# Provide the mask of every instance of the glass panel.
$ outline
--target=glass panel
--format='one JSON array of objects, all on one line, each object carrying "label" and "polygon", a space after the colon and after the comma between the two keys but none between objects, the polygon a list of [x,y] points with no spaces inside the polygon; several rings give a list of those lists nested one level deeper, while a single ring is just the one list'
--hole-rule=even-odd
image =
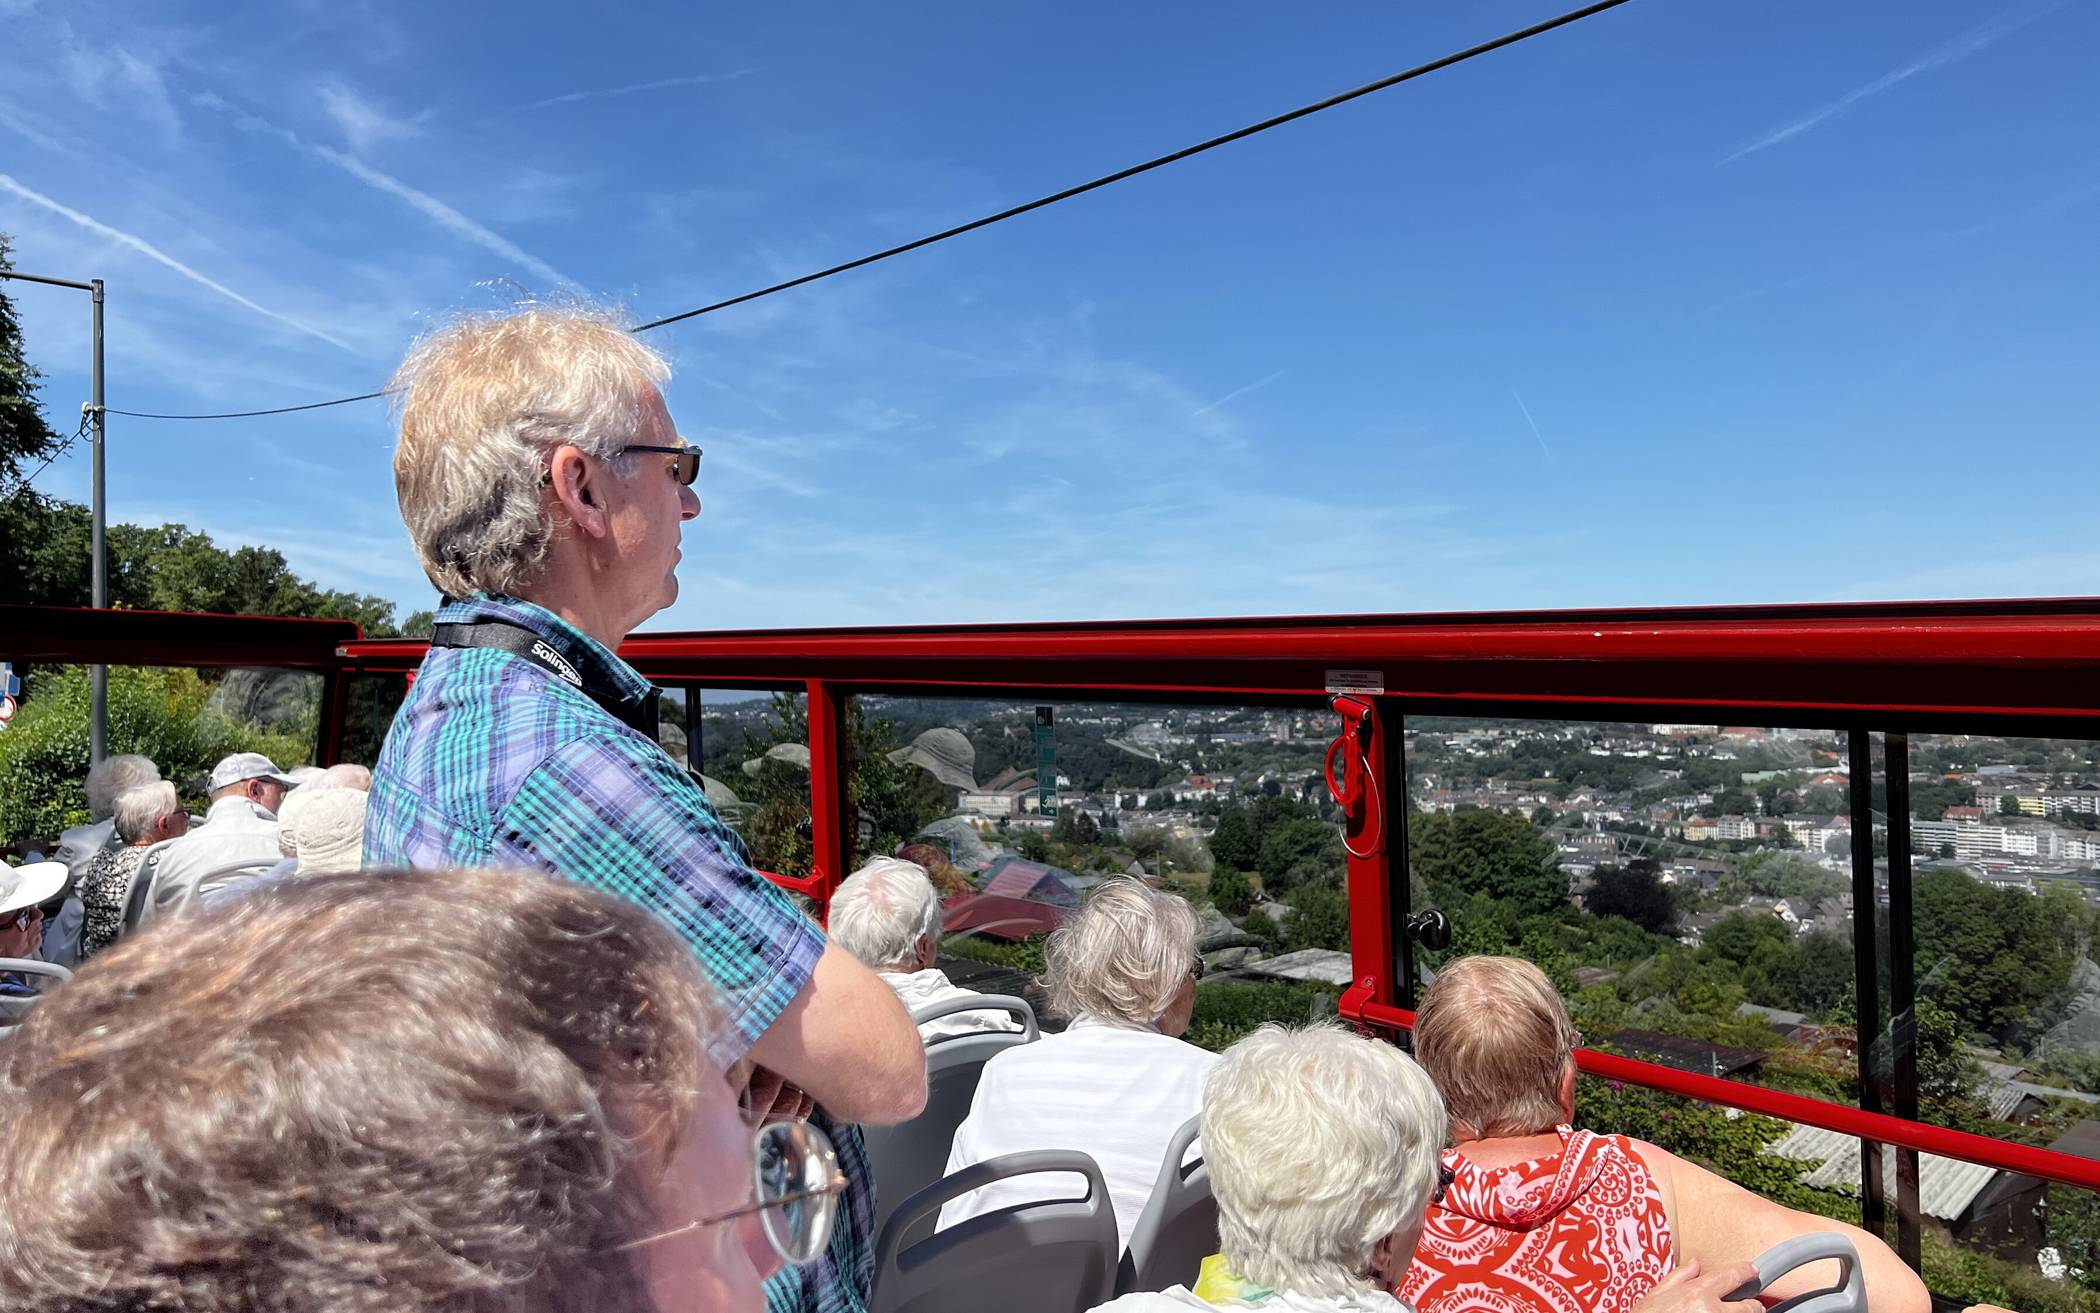
[{"label": "glass panel", "polygon": [[365,674],[347,677],[346,710],[342,754],[343,761],[370,766],[376,764],[386,736],[400,707],[407,697],[410,683],[404,674]]},{"label": "glass panel", "polygon": [[[677,705],[681,734],[691,732],[691,710],[697,704],[702,784],[717,812],[746,842],[752,864],[759,870],[797,876],[811,872],[813,850],[811,829],[807,697],[802,692],[684,687]],[[687,744],[665,732],[666,748],[682,765],[689,761]]]},{"label": "glass panel", "polygon": [[[1930,1290],[1959,1304],[1987,1303],[2024,1311],[2055,1310],[2100,1310],[2100,1281],[2094,1278],[2093,1248],[2100,1233],[2100,1195],[1963,1164],[1935,1168],[1928,1156],[1923,1169],[1928,1216],[1921,1232],[1922,1274]],[[1585,1077],[1578,1083],[1577,1124],[1646,1140],[1780,1204],[1808,1213],[1860,1224],[1860,1141],[1849,1136],[1710,1105],[1622,1082]],[[1956,1172],[1975,1197],[1961,1210],[1952,1209]],[[1930,1215],[1933,1208],[1955,1213],[1950,1219]]]},{"label": "glass panel", "polygon": [[1466,953],[1513,953],[1539,964],[1555,981],[1589,1043],[1701,1074],[1754,1082],[1849,1103],[1853,1098],[1852,952],[1847,742],[1837,731],[1712,726],[1410,717],[1404,726],[1409,780],[1408,854],[1413,906],[1442,908],[1453,920],[1450,948],[1417,955],[1426,982],[1439,964]]},{"label": "glass panel", "polygon": [[1207,977],[1188,1038],[1219,1048],[1268,1019],[1297,1021],[1329,1012],[1346,976],[1347,923],[1338,814],[1320,781],[1320,759],[1335,719],[1321,710],[1114,703],[1038,704],[986,699],[863,697],[853,701],[849,723],[857,746],[854,788],[862,822],[856,860],[896,854],[926,865],[946,899],[943,969],[979,988],[1022,989],[1041,965],[1041,940],[1090,887],[1112,876],[1132,873],[1181,894],[1198,906]]},{"label": "glass panel", "polygon": [[[1916,997],[1914,1035],[1919,1119],[2003,1139],[2091,1156],[2100,1145],[2100,743],[2015,737],[1914,735],[1909,739],[1909,809],[1914,912]],[[1920,1193],[1928,1225],[1944,1226],[1965,1250],[1995,1254],[2037,1269],[2058,1270],[2100,1308],[2100,1274],[2092,1250],[2099,1213],[2085,1192],[1997,1177],[1921,1155]]]},{"label": "glass panel", "polygon": [[[203,811],[208,772],[221,757],[236,751],[263,751],[285,770],[311,761],[319,712],[321,678],[317,673],[117,666],[108,669],[109,746],[112,753],[140,753],[154,760],[194,810]],[[85,666],[41,666],[26,671],[19,712],[0,739],[0,846],[19,854],[48,850],[65,829],[88,822],[84,782],[89,763],[89,674]]]}]

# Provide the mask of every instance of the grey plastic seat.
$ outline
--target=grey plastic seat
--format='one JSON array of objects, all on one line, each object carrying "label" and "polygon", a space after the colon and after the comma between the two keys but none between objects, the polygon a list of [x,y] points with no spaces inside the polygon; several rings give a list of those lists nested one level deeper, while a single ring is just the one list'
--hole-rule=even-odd
[{"label": "grey plastic seat", "polygon": [[[50,977],[61,983],[70,979],[73,973],[62,965],[38,959],[0,958],[0,973],[15,973]],[[39,1000],[32,997],[6,998],[6,1007],[0,1010],[0,1040],[5,1040]]]},{"label": "grey plastic seat", "polygon": [[1860,1261],[1855,1247],[1847,1237],[1838,1233],[1814,1233],[1796,1236],[1771,1247],[1754,1260],[1757,1277],[1727,1294],[1726,1299],[1731,1301],[1755,1298],[1776,1279],[1808,1263],[1835,1259],[1840,1265],[1839,1279],[1835,1285],[1797,1295],[1773,1306],[1767,1313],[1867,1313],[1867,1301]]},{"label": "grey plastic seat", "polygon": [[1200,1117],[1191,1117],[1174,1135],[1164,1156],[1160,1172],[1147,1203],[1136,1222],[1119,1270],[1116,1294],[1161,1291],[1176,1285],[1194,1287],[1202,1260],[1218,1251],[1218,1212],[1206,1163],[1200,1157],[1191,1162],[1183,1161],[1200,1131]]},{"label": "grey plastic seat", "polygon": [[1040,1032],[1033,1008],[1023,999],[1007,995],[976,995],[929,1004],[913,1014],[914,1025],[961,1012],[1004,1011],[1018,1018],[1025,1028],[1020,1032],[977,1032],[940,1038],[926,1046],[928,1097],[924,1110],[910,1121],[896,1126],[864,1128],[864,1144],[875,1182],[876,1224],[880,1228],[901,1202],[940,1179],[945,1171],[956,1131],[969,1112],[985,1063],[1000,1051],[1037,1040]]},{"label": "grey plastic seat", "polygon": [[[1111,1298],[1119,1246],[1116,1218],[1099,1168],[1090,1156],[1074,1151],[1030,1151],[976,1163],[902,1200],[877,1239],[870,1313],[1012,1313],[1084,1313]],[[1086,1197],[1022,1204],[979,1215],[907,1245],[905,1234],[936,1215],[944,1203],[996,1181],[1040,1173],[1073,1173],[1085,1177]]]}]

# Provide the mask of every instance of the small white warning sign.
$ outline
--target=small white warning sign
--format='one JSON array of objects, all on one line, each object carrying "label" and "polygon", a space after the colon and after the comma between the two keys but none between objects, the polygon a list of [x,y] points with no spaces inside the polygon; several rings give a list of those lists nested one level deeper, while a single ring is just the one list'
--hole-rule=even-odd
[{"label": "small white warning sign", "polygon": [[1384,676],[1382,670],[1328,669],[1326,673],[1326,691],[1331,694],[1381,695],[1385,692]]}]

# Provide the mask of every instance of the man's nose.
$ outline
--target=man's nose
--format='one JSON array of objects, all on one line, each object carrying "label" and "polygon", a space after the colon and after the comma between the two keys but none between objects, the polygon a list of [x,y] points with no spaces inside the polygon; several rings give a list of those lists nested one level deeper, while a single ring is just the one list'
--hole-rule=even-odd
[{"label": "man's nose", "polygon": [[680,491],[681,513],[681,520],[689,520],[697,517],[701,512],[701,502],[696,492],[691,487],[682,487]]}]

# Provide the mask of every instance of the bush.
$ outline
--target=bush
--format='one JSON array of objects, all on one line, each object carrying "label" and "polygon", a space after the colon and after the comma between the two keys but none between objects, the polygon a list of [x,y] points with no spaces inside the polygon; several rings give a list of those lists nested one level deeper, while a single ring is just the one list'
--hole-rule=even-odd
[{"label": "bush", "polygon": [[1332,1013],[1337,987],[1316,983],[1294,982],[1255,982],[1224,980],[1203,983],[1198,989],[1190,1026],[1183,1039],[1217,1053],[1270,1021],[1298,1025],[1318,1014]]},{"label": "bush", "polygon": [[940,951],[947,956],[986,963],[1039,976],[1044,970],[1043,936],[1035,936],[1009,943],[958,933],[943,940]]},{"label": "bush", "polygon": [[[270,733],[239,724],[207,707],[213,689],[192,669],[112,667],[109,672],[108,709],[110,753],[139,753],[152,759],[194,808],[204,801],[200,786],[213,764],[232,751],[263,751],[283,769],[308,761],[312,746],[294,734]],[[89,821],[83,782],[89,767],[89,679],[86,667],[63,667],[36,671],[13,726],[0,737],[0,844],[55,839],[64,829]]]},{"label": "bush", "polygon": [[1253,889],[1246,875],[1230,867],[1221,865],[1214,868],[1209,879],[1209,891],[1212,903],[1221,911],[1231,916],[1242,916],[1249,910],[1253,899]]}]

